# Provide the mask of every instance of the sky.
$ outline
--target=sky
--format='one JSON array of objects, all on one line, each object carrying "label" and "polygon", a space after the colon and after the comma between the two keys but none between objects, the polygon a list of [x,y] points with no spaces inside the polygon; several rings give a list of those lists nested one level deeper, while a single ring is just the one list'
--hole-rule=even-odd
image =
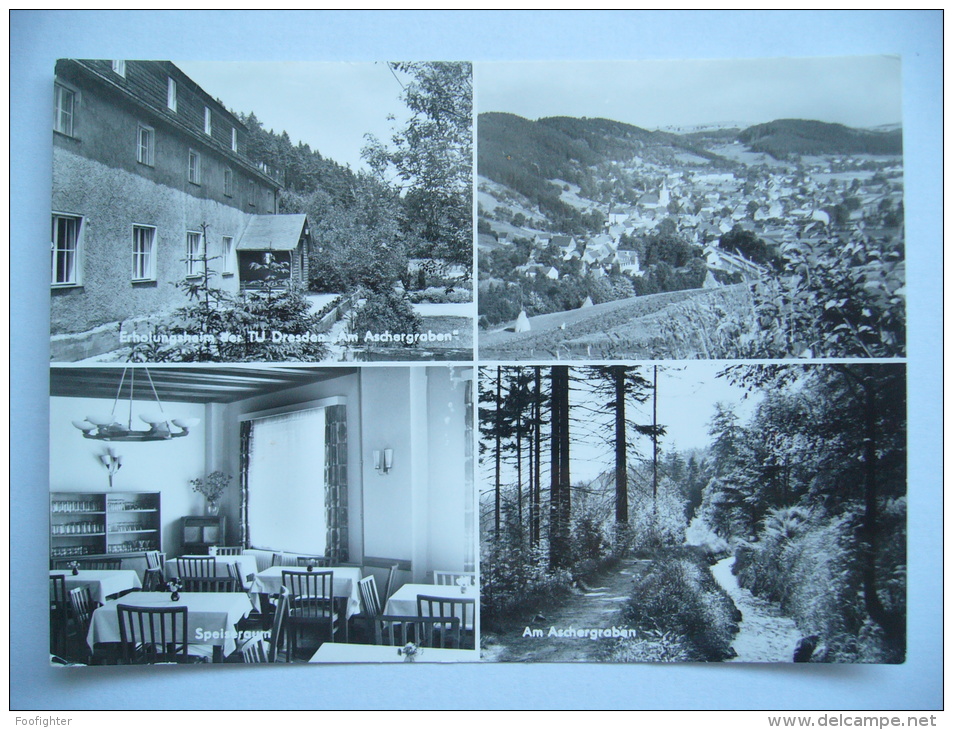
[{"label": "sky", "polygon": [[[666,427],[666,435],[660,439],[660,448],[664,452],[676,449],[681,452],[707,446],[712,442],[707,429],[717,402],[730,407],[743,424],[749,420],[761,399],[761,394],[755,393],[747,396],[744,388],[734,386],[725,378],[715,376],[725,368],[724,363],[693,361],[684,363],[660,365],[658,369],[658,423]],[[604,402],[606,397],[597,398],[575,385],[570,400],[571,415],[576,425],[571,427],[570,470],[573,483],[590,481],[614,465],[612,445],[596,435],[583,435],[583,422],[590,432],[596,432],[600,425],[613,423],[611,414],[594,415],[585,409]],[[627,406],[627,418],[640,423],[652,424],[652,400],[644,404]],[[643,457],[651,457],[651,441],[645,436],[638,445]],[[642,375],[651,381],[653,375],[652,366],[642,366]],[[511,474],[503,477],[504,481],[515,477]]]},{"label": "sky", "polygon": [[272,129],[277,133],[287,131],[293,143],[304,142],[323,156],[355,170],[367,169],[360,156],[366,133],[375,134],[381,141],[389,142],[395,122],[389,120],[388,115],[394,114],[398,124],[407,118],[407,111],[400,99],[401,88],[400,81],[385,63],[247,62],[197,62],[175,61],[176,65],[213,97],[221,100],[227,108],[235,112],[254,113],[266,129]]},{"label": "sky", "polygon": [[605,62],[536,62],[484,63],[475,66],[476,102],[479,112],[496,111],[509,112],[531,119],[551,116],[602,117],[650,129],[730,122],[748,125],[783,118],[804,118],[861,127],[901,123],[901,63],[895,55],[815,58]]}]

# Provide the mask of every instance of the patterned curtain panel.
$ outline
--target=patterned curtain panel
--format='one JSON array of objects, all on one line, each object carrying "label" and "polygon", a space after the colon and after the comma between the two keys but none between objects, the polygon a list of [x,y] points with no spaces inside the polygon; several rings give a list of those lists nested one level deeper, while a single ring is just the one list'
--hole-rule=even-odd
[{"label": "patterned curtain panel", "polygon": [[247,510],[248,488],[249,446],[252,421],[241,421],[240,428],[240,513],[239,517],[240,531],[240,545],[244,548],[248,548],[248,527]]},{"label": "patterned curtain panel", "polygon": [[336,405],[326,407],[325,420],[326,437],[325,442],[325,503],[327,532],[326,545],[326,553],[336,564],[348,560],[347,450],[346,405]]}]

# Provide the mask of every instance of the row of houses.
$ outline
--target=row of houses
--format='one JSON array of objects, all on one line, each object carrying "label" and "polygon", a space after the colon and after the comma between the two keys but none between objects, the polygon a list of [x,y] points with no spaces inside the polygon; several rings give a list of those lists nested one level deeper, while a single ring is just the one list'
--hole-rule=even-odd
[{"label": "row of houses", "polygon": [[172,63],[153,61],[61,60],[56,65],[53,100],[53,169],[51,235],[51,354],[54,360],[76,360],[117,349],[120,329],[134,327],[188,302],[186,292],[175,283],[212,276],[212,285],[232,293],[264,285],[306,282],[311,244],[309,224],[305,216],[278,214],[280,185],[276,172],[254,163],[248,156],[248,131],[243,123]]}]

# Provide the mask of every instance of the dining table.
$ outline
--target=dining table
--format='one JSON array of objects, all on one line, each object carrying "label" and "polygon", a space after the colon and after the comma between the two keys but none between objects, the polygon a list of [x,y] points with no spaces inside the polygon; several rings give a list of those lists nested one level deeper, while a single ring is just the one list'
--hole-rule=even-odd
[{"label": "dining table", "polygon": [[133,570],[88,570],[80,569],[75,576],[70,569],[64,570],[49,570],[50,576],[61,575],[65,577],[65,585],[67,592],[83,585],[89,585],[91,599],[98,603],[104,603],[108,597],[122,593],[141,589],[142,584],[137,572]]},{"label": "dining table", "polygon": [[[257,569],[257,561],[253,555],[189,556],[184,557],[206,558],[213,557],[215,564],[215,577],[229,577],[233,575],[231,571],[234,565],[238,563],[240,568],[243,585],[243,589],[248,590],[250,587]],[[166,580],[179,577],[176,558],[166,560],[164,569]]]},{"label": "dining table", "polygon": [[93,612],[87,637],[87,643],[92,650],[99,643],[118,643],[121,639],[117,606],[122,605],[141,607],[188,608],[187,621],[187,635],[189,646],[212,646],[212,662],[223,662],[225,657],[235,651],[239,634],[235,625],[252,611],[252,604],[247,594],[243,592],[224,593],[180,592],[178,601],[173,601],[169,592],[135,592],[114,600],[108,600]]},{"label": "dining table", "polygon": [[[333,596],[344,615],[344,635],[345,643],[349,638],[348,619],[361,612],[361,601],[359,587],[359,582],[363,577],[361,568],[354,566],[342,566],[338,567],[316,567],[313,572],[333,572],[332,587]],[[276,565],[257,573],[249,588],[249,592],[255,601],[256,594],[266,596],[280,593],[282,586],[282,572],[307,572],[307,567],[282,566]]]},{"label": "dining table", "polygon": [[[418,616],[417,598],[421,595],[452,599],[474,599],[476,606],[479,602],[479,592],[476,586],[468,585],[463,587],[442,585],[408,583],[403,585],[386,601],[384,613],[387,615]],[[468,611],[466,625],[462,628],[472,631],[475,611]]]},{"label": "dining table", "polygon": [[477,650],[438,648],[419,648],[412,662],[408,662],[403,654],[398,654],[398,647],[392,646],[324,642],[310,659],[309,663],[443,663],[476,662],[481,659]]}]

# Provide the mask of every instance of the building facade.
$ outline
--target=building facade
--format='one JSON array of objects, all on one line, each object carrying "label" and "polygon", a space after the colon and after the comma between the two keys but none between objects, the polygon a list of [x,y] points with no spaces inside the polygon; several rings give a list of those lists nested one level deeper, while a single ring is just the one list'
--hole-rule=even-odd
[{"label": "building facade", "polygon": [[[242,122],[170,62],[59,60],[54,83],[53,184],[51,234],[51,357],[60,361],[79,360],[118,348],[120,330],[139,327],[189,301],[180,283],[210,275],[210,285],[235,293],[261,277],[261,266],[249,266],[245,259],[267,263],[275,259],[279,278],[294,283],[307,282],[308,224],[304,216],[277,216],[280,185],[274,174],[253,164],[247,156],[248,134]],[[255,271],[253,279],[243,282],[242,271]]]}]

